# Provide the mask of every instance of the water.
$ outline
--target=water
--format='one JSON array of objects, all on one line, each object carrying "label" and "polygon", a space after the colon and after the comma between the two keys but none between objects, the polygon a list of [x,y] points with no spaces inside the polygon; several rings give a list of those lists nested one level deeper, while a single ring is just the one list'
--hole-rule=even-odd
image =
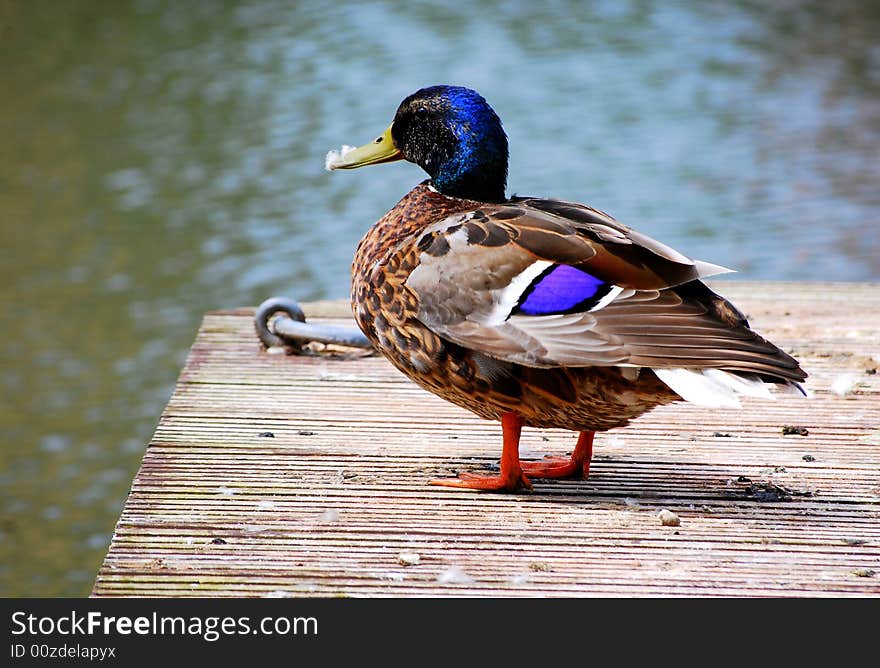
[{"label": "water", "polygon": [[304,300],[347,297],[350,259],[362,233],[423,175],[406,162],[331,175],[323,171],[324,153],[342,143],[363,144],[385,128],[402,97],[425,85],[450,82],[478,88],[500,113],[511,141],[511,191],[586,201],[691,255],[739,269],[747,279],[874,281],[880,279],[880,41],[880,4],[857,1],[698,3],[598,2],[475,2],[457,7],[428,2],[318,3],[263,0],[237,4],[134,0],[80,3],[0,1],[0,306],[3,316],[0,476],[0,595],[87,595],[144,449],[205,311],[254,304],[278,293]]}]

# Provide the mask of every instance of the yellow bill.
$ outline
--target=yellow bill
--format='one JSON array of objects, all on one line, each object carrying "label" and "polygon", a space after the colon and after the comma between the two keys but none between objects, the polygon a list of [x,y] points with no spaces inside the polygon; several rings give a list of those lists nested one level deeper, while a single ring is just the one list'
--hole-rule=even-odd
[{"label": "yellow bill", "polygon": [[367,165],[394,161],[403,159],[403,155],[394,143],[391,133],[391,124],[382,135],[372,142],[356,148],[348,146],[343,146],[341,151],[329,151],[325,160],[325,167],[328,171],[338,169],[352,169]]}]

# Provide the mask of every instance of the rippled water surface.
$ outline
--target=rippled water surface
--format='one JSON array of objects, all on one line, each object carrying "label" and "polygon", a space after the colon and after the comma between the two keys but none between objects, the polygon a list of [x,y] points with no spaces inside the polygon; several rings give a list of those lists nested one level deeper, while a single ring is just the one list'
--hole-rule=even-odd
[{"label": "rippled water surface", "polygon": [[0,595],[87,595],[144,449],[205,311],[254,304],[275,293],[308,299],[347,297],[350,259],[362,232],[424,175],[407,162],[331,175],[323,170],[323,155],[334,146],[367,142],[386,127],[400,99],[420,87],[441,82],[468,85],[482,92],[504,121],[511,143],[510,190],[589,202],[688,254],[739,269],[744,279],[876,281],[880,278],[880,41],[880,4],[860,2],[474,2],[454,7],[430,2],[315,3],[311,2],[184,3],[167,0],[64,2],[0,1],[0,306],[3,316],[0,476]]}]

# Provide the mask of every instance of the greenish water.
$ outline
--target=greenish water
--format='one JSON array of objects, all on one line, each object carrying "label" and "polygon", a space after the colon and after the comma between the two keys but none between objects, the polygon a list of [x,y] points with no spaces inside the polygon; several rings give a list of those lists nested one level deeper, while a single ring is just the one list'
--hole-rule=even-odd
[{"label": "greenish water", "polygon": [[880,280],[880,4],[860,2],[476,2],[455,7],[429,2],[322,3],[269,1],[230,2],[0,0],[0,307],[3,319],[0,478],[0,596],[87,595],[137,466],[205,311],[254,304],[275,293],[304,300],[347,296],[350,258],[363,231],[423,176],[416,166],[400,163],[348,173],[325,173],[322,158],[329,148],[368,141],[386,126],[402,97],[427,84],[456,83],[478,88],[500,113],[511,140],[511,191],[586,201],[696,257],[738,268],[745,279]]}]

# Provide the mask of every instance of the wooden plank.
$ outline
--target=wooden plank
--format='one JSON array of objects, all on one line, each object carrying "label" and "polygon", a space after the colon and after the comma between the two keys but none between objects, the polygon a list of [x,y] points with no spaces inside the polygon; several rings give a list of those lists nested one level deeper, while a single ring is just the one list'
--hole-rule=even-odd
[{"label": "wooden plank", "polygon": [[[144,458],[92,592],[99,596],[880,596],[880,311],[877,285],[717,282],[716,287],[745,310],[756,327],[799,358],[808,373],[813,399],[746,400],[742,410],[711,410],[680,403],[647,414],[628,427],[597,436],[594,465],[587,481],[535,481],[534,493],[515,495],[472,492],[427,486],[428,479],[495,463],[500,453],[500,428],[418,389],[381,358],[319,354],[307,357],[271,354],[258,349],[249,309],[208,313]],[[576,435],[561,430],[524,430],[523,458],[570,452]],[[326,302],[307,305],[309,318],[352,325],[347,303]],[[679,515],[681,526],[663,526],[657,516],[665,508]],[[807,435],[783,434],[785,424],[807,428]]]}]

